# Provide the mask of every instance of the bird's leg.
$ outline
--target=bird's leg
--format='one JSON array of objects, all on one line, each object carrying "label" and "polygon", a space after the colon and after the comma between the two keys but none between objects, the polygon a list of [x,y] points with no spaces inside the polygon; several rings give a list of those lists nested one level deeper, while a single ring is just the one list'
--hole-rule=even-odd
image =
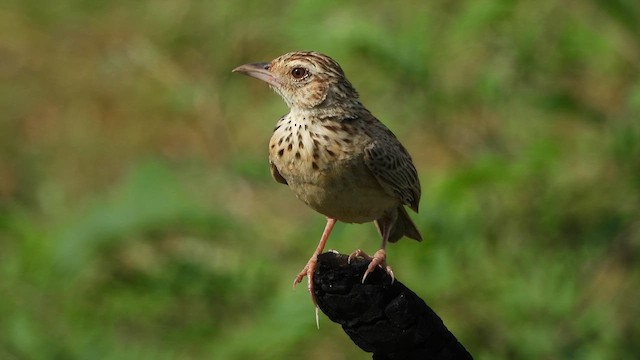
[{"label": "bird's leg", "polygon": [[372,256],[367,255],[365,252],[360,249],[358,249],[353,253],[349,256],[348,260],[349,264],[354,258],[358,257],[362,257],[370,261],[367,269],[364,274],[362,279],[362,283],[364,283],[369,273],[373,272],[377,266],[379,266],[386,271],[391,278],[391,282],[393,283],[395,279],[394,274],[390,266],[386,265],[386,248],[387,240],[391,231],[391,227],[386,227],[382,234],[382,241],[381,248]]},{"label": "bird's leg", "polygon": [[293,286],[294,286],[301,282],[306,275],[308,278],[308,290],[310,293],[315,306],[316,304],[315,298],[313,294],[313,285],[312,278],[315,271],[317,267],[317,258],[319,254],[321,254],[326,244],[328,238],[337,220],[332,218],[327,218],[327,222],[319,243],[314,253],[308,262],[300,273],[296,277],[294,281]]},{"label": "bird's leg", "polygon": [[367,275],[375,270],[376,266],[379,266],[386,271],[386,272],[391,278],[391,282],[393,283],[395,279],[394,274],[390,266],[386,265],[386,251],[387,237],[385,236],[382,241],[381,248],[374,253],[369,264],[367,269],[363,277],[362,282],[363,283],[365,282]]},{"label": "bird's leg", "polygon": [[318,307],[313,290],[313,275],[317,267],[317,258],[319,254],[321,254],[325,246],[329,236],[337,220],[332,218],[327,218],[327,222],[319,243],[313,255],[300,273],[295,277],[293,285],[294,287],[301,282],[305,275],[308,279],[308,290],[315,308],[315,318],[317,327],[319,328],[319,322]]}]

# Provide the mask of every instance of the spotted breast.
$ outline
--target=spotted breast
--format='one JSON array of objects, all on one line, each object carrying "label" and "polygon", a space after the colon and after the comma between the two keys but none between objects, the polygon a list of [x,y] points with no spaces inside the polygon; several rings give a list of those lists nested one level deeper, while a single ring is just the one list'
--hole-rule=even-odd
[{"label": "spotted breast", "polygon": [[270,154],[269,158],[273,176],[280,182],[288,184],[298,198],[315,210],[327,216],[345,222],[360,223],[372,221],[381,217],[387,211],[400,205],[400,201],[386,192],[372,175],[371,171],[365,164],[363,149],[373,140],[367,136],[353,136],[356,130],[353,119],[337,119],[305,116],[302,114],[290,113],[278,121],[269,145]]}]

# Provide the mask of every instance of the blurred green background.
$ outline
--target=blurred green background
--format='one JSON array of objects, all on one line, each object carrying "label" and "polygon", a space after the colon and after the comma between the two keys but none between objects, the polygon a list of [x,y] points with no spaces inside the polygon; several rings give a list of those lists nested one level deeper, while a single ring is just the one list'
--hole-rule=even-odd
[{"label": "blurred green background", "polygon": [[[402,241],[389,247],[389,260],[398,278],[424,298],[477,359],[631,359],[640,352],[640,14],[640,3],[631,0],[354,1],[192,1],[4,0],[0,6],[0,359],[371,359],[354,346],[338,326],[321,315],[320,331],[315,328],[313,309],[304,287],[291,290],[291,283],[316,246],[325,221],[269,177],[266,145],[276,120],[287,111],[284,103],[261,82],[229,72],[240,63],[270,60],[291,50],[318,50],[336,58],[360,93],[364,103],[395,132],[412,154],[423,185],[420,215],[412,215],[425,237],[425,242]],[[346,254],[359,247],[372,252],[380,244],[373,225],[337,225],[328,246]]]}]

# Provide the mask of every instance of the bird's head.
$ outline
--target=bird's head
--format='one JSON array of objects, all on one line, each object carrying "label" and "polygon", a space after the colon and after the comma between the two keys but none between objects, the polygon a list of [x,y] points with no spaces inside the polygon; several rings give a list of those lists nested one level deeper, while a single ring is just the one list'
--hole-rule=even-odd
[{"label": "bird's head", "polygon": [[245,64],[235,68],[233,72],[240,72],[264,81],[282,97],[291,109],[301,110],[324,109],[333,107],[338,104],[351,101],[358,103],[358,95],[356,91],[346,78],[343,71],[337,62],[325,55],[315,52],[292,52],[283,55],[269,62]]}]

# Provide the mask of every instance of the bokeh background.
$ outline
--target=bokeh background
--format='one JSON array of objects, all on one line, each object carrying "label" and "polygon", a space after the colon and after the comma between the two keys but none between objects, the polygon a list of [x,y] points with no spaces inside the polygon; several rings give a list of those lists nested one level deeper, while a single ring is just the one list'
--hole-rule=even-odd
[{"label": "bokeh background", "polygon": [[[304,287],[291,290],[291,281],[313,252],[325,220],[297,200],[287,188],[272,181],[267,166],[267,143],[276,120],[288,111],[282,101],[261,82],[229,72],[238,64],[269,60],[291,50],[318,50],[340,62],[366,105],[396,133],[414,157],[424,189],[420,215],[412,215],[425,237],[425,242],[402,241],[389,247],[389,260],[399,279],[423,297],[477,359],[631,359],[640,352],[640,29],[640,2],[628,0],[309,1],[192,1],[3,0],[0,11],[0,359],[370,359],[324,316],[317,331],[312,306]],[[380,242],[372,224],[337,226],[328,246],[347,254],[357,248],[374,251]]]}]

